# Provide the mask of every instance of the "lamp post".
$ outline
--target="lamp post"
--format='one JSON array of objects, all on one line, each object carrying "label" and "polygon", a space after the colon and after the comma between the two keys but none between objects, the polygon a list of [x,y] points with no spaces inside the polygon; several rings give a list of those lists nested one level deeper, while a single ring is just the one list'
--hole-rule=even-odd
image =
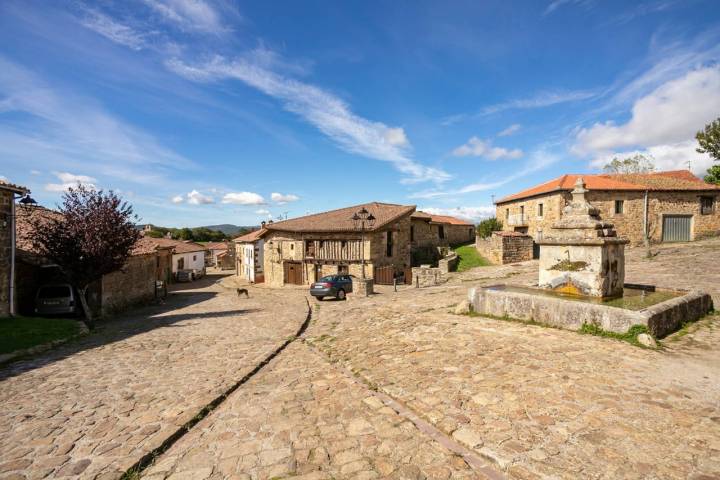
[{"label": "lamp post", "polygon": [[366,280],[364,246],[364,235],[366,227],[373,228],[376,218],[363,207],[360,211],[356,212],[351,219],[352,219],[355,229],[361,231],[361,259],[362,279]]}]

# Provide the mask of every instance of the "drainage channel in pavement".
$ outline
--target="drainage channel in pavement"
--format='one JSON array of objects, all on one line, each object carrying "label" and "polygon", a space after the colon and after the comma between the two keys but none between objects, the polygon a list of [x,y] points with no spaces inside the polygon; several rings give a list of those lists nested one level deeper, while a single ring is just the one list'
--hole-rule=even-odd
[{"label": "drainage channel in pavement", "polygon": [[294,336],[290,337],[277,348],[267,356],[254,368],[229,388],[204,407],[189,421],[183,425],[166,439],[160,445],[143,456],[121,476],[121,480],[127,480],[136,479],[140,477],[143,471],[150,467],[157,458],[169,449],[179,440],[191,431],[193,427],[209,415],[222,404],[230,395],[260,372],[268,364],[293,342],[303,335],[311,320],[312,316],[312,309],[308,300],[306,299],[308,311],[305,319]]},{"label": "drainage channel in pavement", "polygon": [[422,419],[419,415],[397,400],[386,394],[372,389],[348,369],[328,361],[326,355],[307,342],[302,338],[312,319],[312,308],[308,300],[308,311],[305,319],[295,335],[284,342],[253,369],[227,390],[203,408],[188,422],[163,441],[161,445],[146,454],[125,472],[121,478],[123,480],[137,479],[149,467],[154,463],[156,459],[169,449],[179,440],[187,434],[202,420],[223,404],[230,395],[256,375],[294,341],[300,339],[304,346],[326,363],[330,368],[334,368],[351,381],[359,386],[369,395],[376,397],[384,404],[408,420],[423,434],[429,437],[454,454],[459,456],[474,470],[489,480],[505,480],[506,476],[487,462],[482,456],[451,438],[428,422]]}]

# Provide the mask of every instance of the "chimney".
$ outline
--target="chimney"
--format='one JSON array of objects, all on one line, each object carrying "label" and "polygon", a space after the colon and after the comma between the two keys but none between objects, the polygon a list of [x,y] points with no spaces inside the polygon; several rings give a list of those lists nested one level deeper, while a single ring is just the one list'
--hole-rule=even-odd
[{"label": "chimney", "polygon": [[263,221],[261,223],[261,228],[264,228],[266,224],[266,223],[267,222]]}]

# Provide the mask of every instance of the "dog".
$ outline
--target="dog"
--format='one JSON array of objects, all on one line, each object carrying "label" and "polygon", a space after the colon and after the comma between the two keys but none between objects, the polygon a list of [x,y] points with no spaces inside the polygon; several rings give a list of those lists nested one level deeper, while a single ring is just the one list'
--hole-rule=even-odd
[{"label": "dog", "polygon": [[243,288],[238,288],[236,289],[237,293],[238,298],[239,297],[244,294],[245,296],[245,298],[249,298],[249,293],[247,289]]}]

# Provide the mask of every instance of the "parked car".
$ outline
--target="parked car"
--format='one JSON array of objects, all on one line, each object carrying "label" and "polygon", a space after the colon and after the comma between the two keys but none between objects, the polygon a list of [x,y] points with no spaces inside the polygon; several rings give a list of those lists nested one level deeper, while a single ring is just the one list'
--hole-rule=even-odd
[{"label": "parked car", "polygon": [[326,297],[334,297],[340,300],[344,300],[347,293],[352,293],[352,280],[350,275],[345,274],[343,275],[332,275],[321,278],[319,281],[312,284],[310,290],[310,294],[321,301]]},{"label": "parked car", "polygon": [[41,286],[36,293],[35,304],[35,312],[39,315],[75,315],[80,313],[81,309],[78,299],[72,286],[68,284],[51,284]]}]

